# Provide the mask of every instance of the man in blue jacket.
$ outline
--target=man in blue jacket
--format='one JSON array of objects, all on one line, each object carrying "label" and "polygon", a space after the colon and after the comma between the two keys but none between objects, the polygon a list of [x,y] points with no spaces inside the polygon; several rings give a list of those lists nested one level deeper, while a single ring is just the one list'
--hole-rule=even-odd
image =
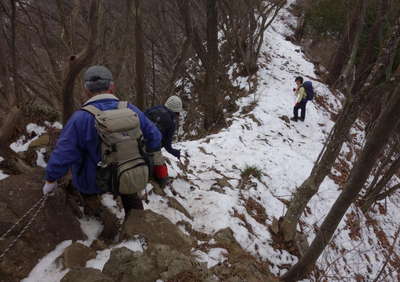
[{"label": "man in blue jacket", "polygon": [[[43,193],[46,194],[54,190],[57,186],[57,180],[66,175],[69,169],[72,168],[72,181],[73,185],[81,194],[84,198],[88,196],[102,194],[102,190],[96,185],[96,167],[101,159],[100,152],[100,141],[95,126],[95,120],[92,114],[83,110],[78,110],[72,116],[64,127],[53,152],[52,153],[46,169],[46,182],[43,188]],[[117,109],[119,99],[113,95],[114,85],[111,72],[105,66],[92,66],[84,73],[84,88],[90,99],[84,105],[92,105],[101,110]],[[128,104],[128,107],[138,115],[147,150],[155,152],[160,150],[161,142],[161,134],[155,125],[135,106]],[[135,195],[121,195],[122,201],[126,216],[131,209],[144,209],[141,200]]]},{"label": "man in blue jacket", "polygon": [[180,150],[172,148],[172,143],[173,139],[176,129],[176,124],[179,117],[179,113],[183,111],[182,102],[180,98],[176,96],[172,96],[167,99],[164,105],[159,105],[151,108],[145,111],[145,115],[156,124],[162,135],[162,146],[171,154],[180,160]]}]

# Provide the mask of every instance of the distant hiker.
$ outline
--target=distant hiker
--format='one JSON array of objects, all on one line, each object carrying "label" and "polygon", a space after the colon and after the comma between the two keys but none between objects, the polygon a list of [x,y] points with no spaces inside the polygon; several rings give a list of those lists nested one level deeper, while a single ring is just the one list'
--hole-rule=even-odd
[{"label": "distant hiker", "polygon": [[[177,96],[170,96],[166,101],[164,105],[155,106],[145,111],[145,115],[157,126],[160,131],[162,135],[162,140],[161,144],[168,152],[174,156],[179,159],[181,154],[179,150],[172,148],[172,144],[173,138],[175,134],[180,113],[183,111],[182,100]],[[168,177],[163,178],[159,178],[155,177],[156,182],[163,188],[167,185],[168,181]]]},{"label": "distant hiker", "polygon": [[145,160],[148,156],[142,145],[145,145],[147,151],[153,159],[154,167],[154,173],[157,177],[164,178],[168,176],[167,169],[160,151],[161,147],[161,135],[157,127],[135,106],[121,101],[113,95],[114,87],[112,73],[105,66],[92,66],[85,71],[84,78],[84,89],[90,99],[84,103],[83,107],[72,115],[63,129],[48,163],[46,170],[46,182],[43,188],[43,193],[46,194],[54,190],[57,186],[57,180],[67,174],[68,170],[72,168],[72,184],[80,193],[84,199],[107,192],[112,192],[116,195],[120,195],[126,217],[131,209],[143,209],[143,204],[138,194],[147,186],[149,169]]},{"label": "distant hiker", "polygon": [[153,121],[160,131],[162,135],[162,146],[171,154],[180,160],[180,150],[172,148],[172,144],[173,138],[177,127],[177,123],[180,114],[183,110],[182,101],[179,97],[175,96],[170,96],[166,101],[164,105],[155,106],[145,111],[145,115],[151,120]]},{"label": "distant hiker", "polygon": [[[296,97],[296,101],[295,105],[293,109],[293,116],[290,120],[297,122],[298,120],[303,121],[305,120],[306,109],[307,99],[307,94],[305,89],[303,85],[303,79],[301,76],[297,76],[295,80],[297,87],[293,89],[295,93]],[[300,108],[301,112],[300,119],[298,116],[298,112]]]}]

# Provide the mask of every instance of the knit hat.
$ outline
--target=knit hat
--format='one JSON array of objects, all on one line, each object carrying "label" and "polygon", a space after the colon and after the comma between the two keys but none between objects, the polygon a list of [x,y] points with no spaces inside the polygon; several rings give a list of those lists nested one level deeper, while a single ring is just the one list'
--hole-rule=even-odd
[{"label": "knit hat", "polygon": [[113,79],[111,71],[107,68],[103,66],[97,65],[88,68],[84,74],[85,87],[90,91],[93,92],[98,92],[108,90]]},{"label": "knit hat", "polygon": [[165,107],[167,108],[173,112],[177,112],[178,113],[183,111],[182,102],[182,100],[177,96],[170,96],[165,103]]}]

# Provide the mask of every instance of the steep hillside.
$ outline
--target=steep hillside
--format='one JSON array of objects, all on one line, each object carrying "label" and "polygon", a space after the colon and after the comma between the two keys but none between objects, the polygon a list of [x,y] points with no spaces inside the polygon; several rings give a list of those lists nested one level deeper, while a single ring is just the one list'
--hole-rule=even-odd
[{"label": "steep hillside", "polygon": [[[325,84],[320,83],[314,72],[314,66],[304,55],[301,47],[287,41],[297,20],[289,11],[289,3],[266,34],[260,64],[258,92],[253,95],[243,98],[237,102],[240,108],[232,117],[230,126],[218,133],[196,141],[179,142],[176,146],[183,151],[182,163],[165,153],[169,158],[169,172],[173,180],[165,190],[165,195],[149,186],[149,201],[145,208],[165,217],[179,228],[181,232],[193,240],[190,252],[197,261],[206,263],[211,273],[207,279],[223,279],[226,269],[242,271],[237,265],[249,263],[245,257],[245,251],[253,256],[251,262],[257,261],[259,267],[263,267],[276,276],[281,276],[298,258],[282,248],[278,240],[274,240],[270,227],[276,219],[283,215],[292,193],[308,175],[333,124],[332,120],[341,107],[340,97],[333,95]],[[400,220],[396,214],[399,203],[396,195],[377,212],[373,213],[367,219],[354,205],[347,213],[329,246],[318,261],[318,271],[314,271],[307,281],[372,281],[390,255],[392,258],[386,268],[389,274],[378,281],[397,281],[400,276],[398,259],[399,245],[395,246],[393,255],[390,250]],[[347,170],[338,168],[324,182],[302,218],[301,231],[310,243],[319,225],[340,192],[340,182]],[[289,120],[295,100],[293,92],[294,79],[298,74],[313,82],[318,97],[307,105],[307,114],[305,122],[294,122]],[[24,281],[59,281],[67,272],[55,260],[72,241],[65,241],[41,261]],[[145,253],[146,247],[132,235],[130,240],[98,250],[95,256],[86,262],[86,266],[101,270],[109,259],[111,250],[124,246],[133,251]],[[98,236],[101,226],[93,220],[86,219],[80,221],[89,239],[83,242],[88,245]],[[349,168],[355,156],[345,159],[345,155],[363,142],[363,135],[354,128],[353,142],[342,149],[343,161]],[[265,277],[258,273],[253,276],[237,276],[238,281],[262,281],[253,277]],[[108,206],[116,204],[108,195],[105,201]],[[236,80],[236,84],[246,87],[244,81]],[[220,239],[229,237],[230,244]],[[188,278],[178,281],[195,281]]]}]

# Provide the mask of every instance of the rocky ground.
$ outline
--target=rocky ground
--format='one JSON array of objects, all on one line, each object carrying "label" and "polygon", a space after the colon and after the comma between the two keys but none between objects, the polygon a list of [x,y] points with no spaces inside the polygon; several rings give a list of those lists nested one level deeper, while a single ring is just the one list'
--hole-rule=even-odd
[{"label": "rocky ground", "polygon": [[[38,260],[51,251],[61,242],[67,240],[82,240],[86,239],[86,235],[82,232],[79,222],[72,210],[68,205],[68,200],[65,193],[60,191],[51,200],[47,200],[43,208],[38,214],[37,218],[24,234],[0,261],[0,281],[18,281],[27,276],[35,265],[37,264]],[[41,186],[42,188],[44,169],[38,168],[31,173],[6,178],[0,182],[0,222],[0,234],[2,234],[12,227],[27,211],[31,207],[41,199],[42,195]],[[34,212],[30,212],[25,220],[10,233],[5,238],[1,237],[0,244],[0,249],[2,253],[22,230],[21,230],[32,217]]]},{"label": "rocky ground", "polygon": [[[80,204],[63,189],[59,189],[56,194],[48,198],[35,220],[25,233],[0,261],[0,280],[6,282],[19,281],[27,276],[40,259],[54,249],[57,245],[66,240],[72,241],[58,258],[57,262],[62,268],[71,270],[60,281],[83,281],[87,282],[102,281],[155,281],[159,279],[167,281],[275,281],[268,268],[244,250],[236,241],[231,230],[227,228],[219,231],[213,237],[214,247],[220,247],[227,250],[226,256],[227,260],[208,269],[206,263],[198,261],[192,251],[197,245],[196,236],[202,236],[193,231],[193,237],[184,234],[181,230],[185,224],[176,225],[163,216],[149,210],[141,211],[132,211],[122,228],[120,235],[113,241],[108,241],[100,237],[87,246],[81,242],[87,239],[80,226],[75,207]],[[35,169],[33,173],[10,177],[0,182],[2,191],[9,191],[0,195],[0,233],[2,234],[11,227],[32,206],[42,198],[41,188],[43,175],[43,169]],[[119,243],[138,239],[142,245],[142,251],[135,252],[125,247],[119,247],[112,249],[109,260],[105,264],[102,271],[86,266],[86,262],[96,257],[96,253]],[[18,227],[0,241],[0,249],[4,250],[18,235],[22,228]],[[32,211],[27,217],[28,221],[33,215]],[[22,227],[26,224],[25,220],[20,223]]]}]

